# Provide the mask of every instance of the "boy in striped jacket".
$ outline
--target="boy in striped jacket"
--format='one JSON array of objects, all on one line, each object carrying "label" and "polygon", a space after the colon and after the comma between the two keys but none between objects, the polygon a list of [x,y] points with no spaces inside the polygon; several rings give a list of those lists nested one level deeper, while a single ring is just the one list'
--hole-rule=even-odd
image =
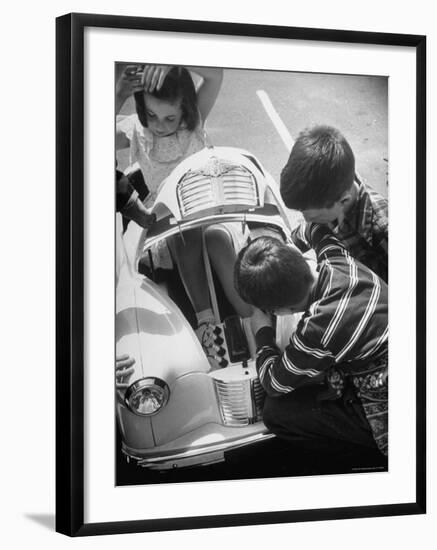
[{"label": "boy in striped jacket", "polygon": [[[307,224],[304,237],[317,254],[317,273],[312,273],[300,250],[276,238],[262,237],[256,239],[240,252],[235,268],[235,285],[242,299],[256,307],[251,322],[257,345],[257,369],[260,381],[267,394],[263,415],[266,426],[278,436],[317,449],[332,448],[334,441],[369,447],[377,446],[383,454],[387,455],[387,411],[388,291],[386,283],[368,268],[351,256],[346,248],[332,233],[327,225]],[[276,347],[272,315],[304,312],[283,353]]]}]

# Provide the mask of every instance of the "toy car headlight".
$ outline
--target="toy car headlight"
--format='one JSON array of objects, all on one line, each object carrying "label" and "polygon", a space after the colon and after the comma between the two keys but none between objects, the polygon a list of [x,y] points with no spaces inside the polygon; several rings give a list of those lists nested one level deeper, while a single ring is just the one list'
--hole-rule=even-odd
[{"label": "toy car headlight", "polygon": [[168,401],[170,393],[168,386],[165,382],[158,378],[152,377],[138,380],[127,389],[125,395],[125,403],[132,412],[138,415],[145,416],[155,415]]}]

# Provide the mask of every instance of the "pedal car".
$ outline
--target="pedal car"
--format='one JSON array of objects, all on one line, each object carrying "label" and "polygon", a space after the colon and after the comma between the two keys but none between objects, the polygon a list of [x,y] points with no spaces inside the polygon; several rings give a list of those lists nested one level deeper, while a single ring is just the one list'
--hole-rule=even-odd
[{"label": "pedal car", "polygon": [[[257,377],[254,357],[250,352],[239,318],[234,314],[221,313],[219,306],[216,336],[222,350],[222,368],[213,371],[183,308],[170,297],[169,284],[139,273],[139,266],[156,243],[189,229],[227,222],[237,222],[250,232],[269,227],[286,240],[290,230],[289,214],[282,205],[277,184],[252,154],[240,149],[221,147],[206,148],[183,161],[162,184],[153,208],[157,222],[148,230],[143,230],[131,222],[122,238],[120,230],[117,237],[116,356],[126,354],[135,359],[135,372],[129,379],[127,389],[117,390],[117,417],[121,435],[123,453],[143,467],[160,470],[209,464],[224,460],[227,451],[271,437],[262,420],[264,393]],[[211,298],[220,305],[220,296],[214,276],[209,277]],[[204,246],[205,269],[210,269],[207,250]]]}]

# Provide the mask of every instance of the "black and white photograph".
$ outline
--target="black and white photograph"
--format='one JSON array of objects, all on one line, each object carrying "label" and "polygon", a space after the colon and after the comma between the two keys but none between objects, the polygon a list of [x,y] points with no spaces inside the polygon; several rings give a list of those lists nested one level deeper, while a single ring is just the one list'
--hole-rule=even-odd
[{"label": "black and white photograph", "polygon": [[354,475],[388,471],[389,426],[388,409],[388,261],[389,223],[388,76],[372,75],[300,72],[159,64],[145,58],[143,62],[124,60],[114,63],[115,145],[115,344],[116,486],[339,474]]}]

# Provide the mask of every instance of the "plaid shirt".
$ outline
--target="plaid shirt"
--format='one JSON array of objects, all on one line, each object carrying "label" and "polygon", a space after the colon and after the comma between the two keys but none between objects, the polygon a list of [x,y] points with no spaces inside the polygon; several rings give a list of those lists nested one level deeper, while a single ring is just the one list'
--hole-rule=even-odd
[{"label": "plaid shirt", "polygon": [[[341,224],[329,224],[332,232],[345,246],[353,257],[359,260],[373,271],[386,282],[388,281],[388,203],[386,199],[376,192],[364,182],[357,181],[358,185],[358,196],[355,204],[344,219]],[[309,244],[305,237],[306,222],[302,222],[292,233],[292,240],[303,252],[309,249]]]}]

